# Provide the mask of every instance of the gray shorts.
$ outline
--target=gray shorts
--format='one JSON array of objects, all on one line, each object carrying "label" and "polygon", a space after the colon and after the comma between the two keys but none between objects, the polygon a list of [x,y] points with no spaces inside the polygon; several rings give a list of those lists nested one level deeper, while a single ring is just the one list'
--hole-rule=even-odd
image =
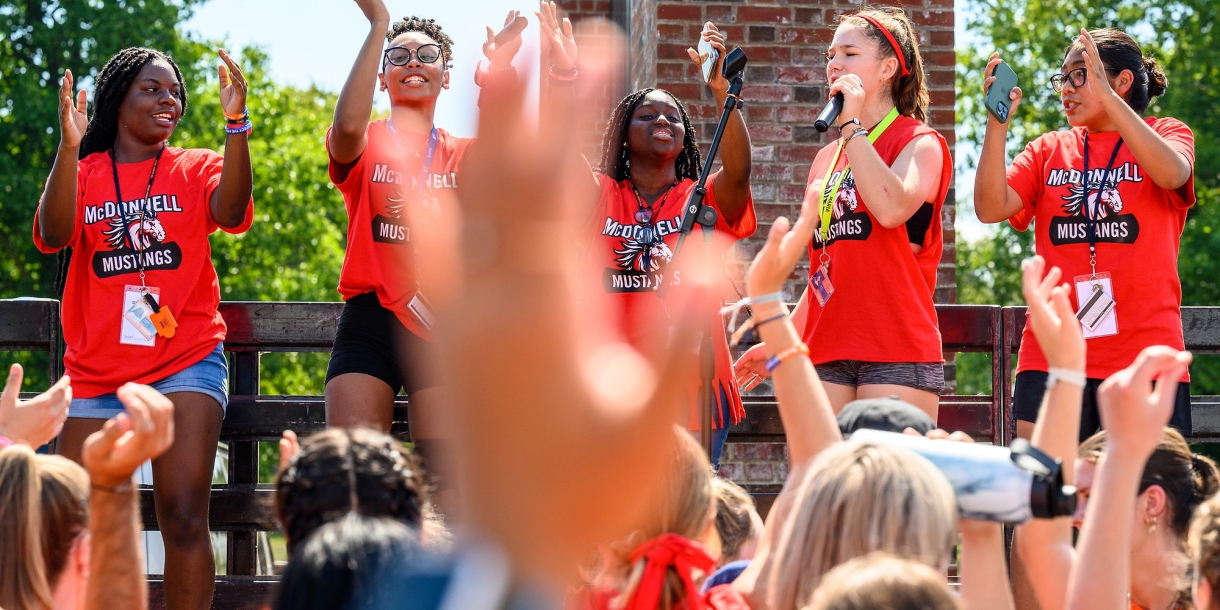
[{"label": "gray shorts", "polygon": [[815,365],[815,369],[820,379],[824,382],[853,387],[864,385],[888,384],[908,387],[940,395],[945,386],[943,363],[882,363],[853,360],[839,360]]}]

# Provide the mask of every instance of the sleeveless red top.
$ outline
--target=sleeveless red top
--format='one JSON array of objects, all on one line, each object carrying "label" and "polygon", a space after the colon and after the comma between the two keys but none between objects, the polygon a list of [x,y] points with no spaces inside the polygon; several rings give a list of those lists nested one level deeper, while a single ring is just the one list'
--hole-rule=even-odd
[{"label": "sleeveless red top", "polygon": [[[915,137],[934,134],[942,150],[942,173],[934,196],[915,217],[924,216],[927,229],[915,228],[919,223],[912,222],[890,229],[880,225],[858,193],[852,170],[848,168],[835,199],[826,251],[830,256],[830,279],[835,292],[823,307],[811,294],[803,337],[814,365],[839,360],[936,363],[943,362],[939,329],[933,301],[937,270],[943,250],[941,219],[943,203],[952,184],[952,162],[946,141],[939,133],[916,119],[899,115],[872,146],[889,166]],[[850,159],[846,151],[840,156],[836,170],[825,186],[821,183],[840,143],[835,140],[818,152],[810,171],[806,197],[818,198],[822,188],[827,195]],[[823,247],[818,233],[809,246],[811,268],[816,271]],[[912,253],[911,243],[923,243],[919,254]]]}]

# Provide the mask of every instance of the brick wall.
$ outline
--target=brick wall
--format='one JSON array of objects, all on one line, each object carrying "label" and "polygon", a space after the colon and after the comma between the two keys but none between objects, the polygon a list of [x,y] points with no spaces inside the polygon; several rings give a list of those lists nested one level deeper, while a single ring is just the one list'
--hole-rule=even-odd
[{"label": "brick wall", "polygon": [[[813,156],[828,140],[811,126],[826,99],[825,52],[839,15],[862,8],[863,2],[840,0],[567,0],[560,3],[577,18],[600,15],[631,26],[628,35],[631,70],[640,72],[627,80],[633,88],[651,85],[647,66],[655,56],[655,85],[669,90],[682,98],[702,138],[709,139],[720,112],[684,50],[696,43],[704,21],[712,21],[727,34],[730,46],[741,46],[750,58],[742,97],[746,102],[746,117],[753,144],[753,194],[760,225],[754,237],[739,243],[728,256],[725,297],[734,299],[746,266],[763,243],[771,222],[779,216],[797,216]],[[884,3],[902,5],[916,27],[931,92],[930,122],[954,148],[954,0],[904,0]],[[761,443],[735,443],[728,446],[722,464],[725,475],[746,484],[780,483],[787,477],[786,446]],[[954,195],[951,191],[943,212],[944,253],[938,274],[936,300],[941,303],[956,302]],[[800,262],[785,290],[790,300],[798,298],[808,277],[808,261]],[[952,379],[952,367],[947,368],[947,379]]]}]

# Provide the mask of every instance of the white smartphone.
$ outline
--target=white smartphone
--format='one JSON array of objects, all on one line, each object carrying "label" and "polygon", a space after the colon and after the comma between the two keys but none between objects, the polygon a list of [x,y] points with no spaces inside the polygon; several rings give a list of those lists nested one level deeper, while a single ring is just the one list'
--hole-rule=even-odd
[{"label": "white smartphone", "polygon": [[[704,39],[701,34],[697,47],[697,51],[701,63],[703,79],[706,82],[710,82],[719,59],[719,51],[713,48],[710,42]],[[711,22],[707,22],[704,27],[703,32],[707,32],[710,30]]]}]

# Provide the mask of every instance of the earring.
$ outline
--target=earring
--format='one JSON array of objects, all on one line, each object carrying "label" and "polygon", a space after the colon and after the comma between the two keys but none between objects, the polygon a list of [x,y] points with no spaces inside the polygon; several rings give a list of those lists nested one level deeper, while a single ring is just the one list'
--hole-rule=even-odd
[{"label": "earring", "polygon": [[1149,534],[1154,533],[1157,527],[1158,521],[1157,516],[1153,516],[1145,520],[1147,526],[1147,530]]}]

